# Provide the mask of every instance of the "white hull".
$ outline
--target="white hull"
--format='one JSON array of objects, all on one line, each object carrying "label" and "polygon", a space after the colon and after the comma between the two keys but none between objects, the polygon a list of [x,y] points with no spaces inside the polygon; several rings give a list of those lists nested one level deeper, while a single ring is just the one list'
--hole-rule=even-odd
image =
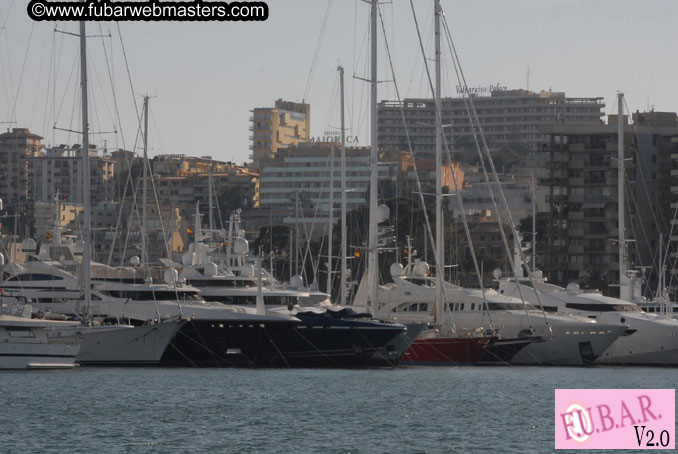
[{"label": "white hull", "polygon": [[592,328],[586,331],[579,331],[577,335],[571,327],[553,325],[553,336],[544,342],[534,342],[525,347],[514,356],[510,363],[516,365],[544,365],[577,366],[591,364],[595,358],[599,358],[614,341],[622,334],[626,327],[620,325],[603,327],[594,325],[585,328]]},{"label": "white hull", "polygon": [[598,360],[596,364],[619,365],[666,366],[678,366],[678,323],[672,320],[662,320],[652,315],[641,313],[634,314],[618,313],[602,314],[598,316],[600,320],[623,317],[633,334],[619,338]]},{"label": "white hull", "polygon": [[64,344],[48,344],[40,343],[36,344],[16,343],[4,343],[0,345],[0,369],[49,369],[72,368],[75,362],[79,347],[78,345]]},{"label": "white hull", "polygon": [[72,329],[70,333],[62,331],[61,336],[82,336],[83,340],[81,348],[76,361],[82,365],[133,366],[148,366],[157,365],[170,342],[186,322],[182,321],[169,321],[162,323],[135,327],[127,325],[99,326],[83,326]]},{"label": "white hull", "polygon": [[[539,294],[542,302],[563,312],[594,319],[600,323],[620,323],[628,326],[628,335],[620,337],[597,359],[595,364],[612,365],[673,366],[678,366],[678,322],[642,312],[635,305],[625,301],[593,293],[563,290],[558,287],[540,282],[537,287],[542,286],[546,291]],[[510,294],[517,292],[516,282],[503,283],[503,288]],[[534,297],[534,291],[523,286],[523,291],[530,302]],[[603,306],[606,310],[595,310]]]}]

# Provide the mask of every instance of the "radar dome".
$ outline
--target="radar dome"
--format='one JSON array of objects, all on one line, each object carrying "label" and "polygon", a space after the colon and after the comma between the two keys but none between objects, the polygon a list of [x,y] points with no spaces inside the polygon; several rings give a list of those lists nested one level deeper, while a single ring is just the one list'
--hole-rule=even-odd
[{"label": "radar dome", "polygon": [[567,285],[567,290],[571,292],[577,292],[581,289],[580,288],[579,284],[575,282],[572,282]]},{"label": "radar dome", "polygon": [[392,277],[398,277],[403,276],[404,272],[404,270],[402,264],[398,263],[393,263],[390,267],[390,272]]},{"label": "radar dome", "polygon": [[33,252],[36,250],[37,246],[36,241],[31,238],[27,238],[23,240],[21,244],[21,248],[22,252]]},{"label": "radar dome", "polygon": [[290,280],[290,285],[294,288],[298,289],[303,287],[304,285],[304,281],[302,276],[298,275],[294,275]]},{"label": "radar dome", "polygon": [[255,276],[255,269],[254,265],[250,263],[247,263],[242,266],[241,274],[243,277],[247,277],[250,278]]},{"label": "radar dome", "polygon": [[376,217],[377,223],[381,223],[389,219],[390,214],[390,210],[388,206],[386,205],[379,205],[377,208],[376,213]]},{"label": "radar dome", "polygon": [[493,272],[493,277],[497,280],[499,280],[502,276],[502,271],[500,268],[496,268]]},{"label": "radar dome", "polygon": [[419,262],[415,264],[413,271],[415,276],[420,277],[426,277],[429,271],[429,267],[428,263],[424,262]]},{"label": "radar dome", "polygon": [[179,276],[177,270],[173,268],[169,268],[164,271],[164,282],[167,284],[173,285],[177,283],[178,281]]},{"label": "radar dome", "polygon": [[249,245],[246,239],[240,237],[236,239],[233,246],[233,250],[236,255],[243,255],[247,253],[249,249]]},{"label": "radar dome", "polygon": [[129,261],[129,263],[130,265],[135,267],[140,265],[140,260],[138,256],[132,256]]}]

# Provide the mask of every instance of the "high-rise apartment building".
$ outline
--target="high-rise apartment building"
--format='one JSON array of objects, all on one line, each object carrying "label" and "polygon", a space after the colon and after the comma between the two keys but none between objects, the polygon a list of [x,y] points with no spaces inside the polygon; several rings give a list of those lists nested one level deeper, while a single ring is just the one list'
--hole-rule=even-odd
[{"label": "high-rise apartment building", "polygon": [[261,160],[275,157],[279,148],[285,147],[308,141],[310,137],[310,104],[298,103],[278,99],[273,108],[256,108],[252,110],[250,131],[252,132],[250,139],[253,143],[249,146],[253,153],[250,157],[253,161],[253,166],[256,171],[261,171]]},{"label": "high-rise apartment building", "polygon": [[[577,125],[600,125],[605,105],[602,98],[578,98],[566,97],[564,92],[542,91],[538,93],[526,90],[493,90],[486,96],[475,93],[471,95],[475,109],[489,146],[492,151],[508,145],[522,147],[536,152],[549,143],[548,136],[538,131],[539,126],[568,124]],[[419,156],[433,156],[435,149],[435,127],[436,117],[434,100],[430,98],[407,98],[401,102],[384,100],[378,105],[378,138],[380,147],[389,150],[408,150],[408,146],[405,125],[415,154]],[[441,105],[442,121],[449,146],[457,147],[474,147],[473,128],[468,116],[463,98],[443,98]]]},{"label": "high-rise apartment building", "polygon": [[[30,199],[34,202],[52,202],[57,189],[62,196],[62,200],[72,203],[83,204],[82,151],[80,145],[67,146],[61,145],[49,149],[37,156],[33,156],[27,160],[29,177],[28,192]],[[100,154],[92,145],[89,151],[90,159],[90,169],[91,203],[112,202],[115,198],[114,176],[115,172],[115,160]]]},{"label": "high-rise apartment building", "polygon": [[[547,148],[550,155],[550,177],[539,182],[548,187],[547,201],[551,207],[544,220],[546,227],[542,237],[538,239],[537,250],[544,268],[545,275],[552,281],[565,285],[571,282],[578,282],[584,288],[595,288],[614,294],[617,290],[619,266],[618,221],[618,147],[616,118],[610,118],[610,124],[595,126],[554,126],[549,131],[550,143]],[[633,238],[636,223],[628,222],[636,218],[637,208],[630,196],[635,193],[635,173],[637,154],[634,131],[631,125],[625,125],[626,212],[626,238]],[[636,257],[634,243],[629,243],[629,257]]]},{"label": "high-rise apartment building", "polygon": [[42,137],[32,133],[27,128],[15,128],[10,132],[0,134],[0,197],[3,201],[6,209],[16,212],[26,210],[29,205],[29,172],[28,159],[41,155],[42,145]]}]

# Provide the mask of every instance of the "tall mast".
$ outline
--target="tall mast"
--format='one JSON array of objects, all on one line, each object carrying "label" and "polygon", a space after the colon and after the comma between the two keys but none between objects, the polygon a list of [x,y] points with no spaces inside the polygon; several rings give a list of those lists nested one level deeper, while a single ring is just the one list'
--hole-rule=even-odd
[{"label": "tall mast", "polygon": [[62,240],[61,239],[61,227],[60,223],[61,219],[61,212],[60,214],[61,209],[60,192],[57,188],[55,196],[56,206],[55,223],[53,231],[54,238],[51,239],[54,244],[61,244]]},{"label": "tall mast", "polygon": [[88,97],[86,41],[86,26],[84,21],[80,21],[80,62],[82,113],[82,144],[81,153],[83,173],[83,188],[84,220],[82,231],[84,243],[81,264],[81,271],[84,290],[84,294],[86,309],[86,319],[89,320],[91,313],[91,244],[90,231],[91,227],[90,186],[89,134],[88,115]]},{"label": "tall mast", "polygon": [[435,155],[436,163],[436,199],[435,203],[436,215],[436,241],[435,245],[436,251],[436,291],[435,298],[437,318],[438,322],[442,322],[443,306],[444,259],[443,215],[442,208],[442,112],[440,104],[441,98],[440,94],[441,90],[441,60],[440,37],[440,17],[441,11],[440,4],[440,0],[434,0],[435,16],[435,108],[437,112],[436,117]]},{"label": "tall mast", "polygon": [[213,162],[211,159],[210,162],[208,177],[208,209],[209,229],[214,231],[215,225],[214,227],[213,212],[213,196],[212,192],[213,184]]},{"label": "tall mast", "polygon": [[532,175],[531,189],[532,209],[532,271],[536,270],[536,184],[534,175]]},{"label": "tall mast", "polygon": [[145,266],[148,262],[146,234],[148,226],[147,211],[147,189],[148,167],[148,106],[149,96],[144,96],[144,124],[143,145],[142,198],[142,223],[141,228],[142,252],[141,263]]},{"label": "tall mast", "polygon": [[346,164],[345,121],[344,98],[344,68],[339,66],[340,77],[341,133],[341,259],[340,304],[345,305],[347,300],[347,281],[346,277],[347,271],[347,208],[346,181]]},{"label": "tall mast", "polygon": [[368,275],[369,303],[373,313],[378,304],[378,258],[377,235],[378,226],[376,216],[377,212],[378,176],[377,109],[377,26],[378,0],[371,0],[371,7],[371,129],[370,180],[369,209],[368,262]]},{"label": "tall mast", "polygon": [[631,300],[631,292],[629,279],[626,274],[627,268],[627,252],[625,236],[625,170],[624,129],[624,94],[619,92],[618,97],[618,234],[619,256],[619,273],[620,299],[627,300]]},{"label": "tall mast", "polygon": [[333,196],[334,190],[334,143],[332,143],[330,147],[330,179],[329,184],[330,190],[328,196],[328,205],[329,203],[328,212],[328,246],[327,269],[327,289],[326,293],[331,296],[332,292],[332,273],[333,265],[332,257],[333,215],[334,200]]}]

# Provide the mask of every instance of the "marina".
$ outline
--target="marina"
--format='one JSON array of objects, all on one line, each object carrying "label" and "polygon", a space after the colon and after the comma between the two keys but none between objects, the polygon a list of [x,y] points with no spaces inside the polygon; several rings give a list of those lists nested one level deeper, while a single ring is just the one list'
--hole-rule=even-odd
[{"label": "marina", "polygon": [[[577,7],[561,2],[451,2],[447,0],[239,2],[77,0],[0,0],[0,127],[0,235],[0,452],[100,452],[543,453],[553,449],[674,448],[678,336],[678,111],[670,77],[676,64],[655,48],[674,38],[675,5],[666,0],[640,5],[629,0],[605,0]],[[630,55],[642,78],[623,66]],[[623,40],[623,30],[643,31]]]}]

